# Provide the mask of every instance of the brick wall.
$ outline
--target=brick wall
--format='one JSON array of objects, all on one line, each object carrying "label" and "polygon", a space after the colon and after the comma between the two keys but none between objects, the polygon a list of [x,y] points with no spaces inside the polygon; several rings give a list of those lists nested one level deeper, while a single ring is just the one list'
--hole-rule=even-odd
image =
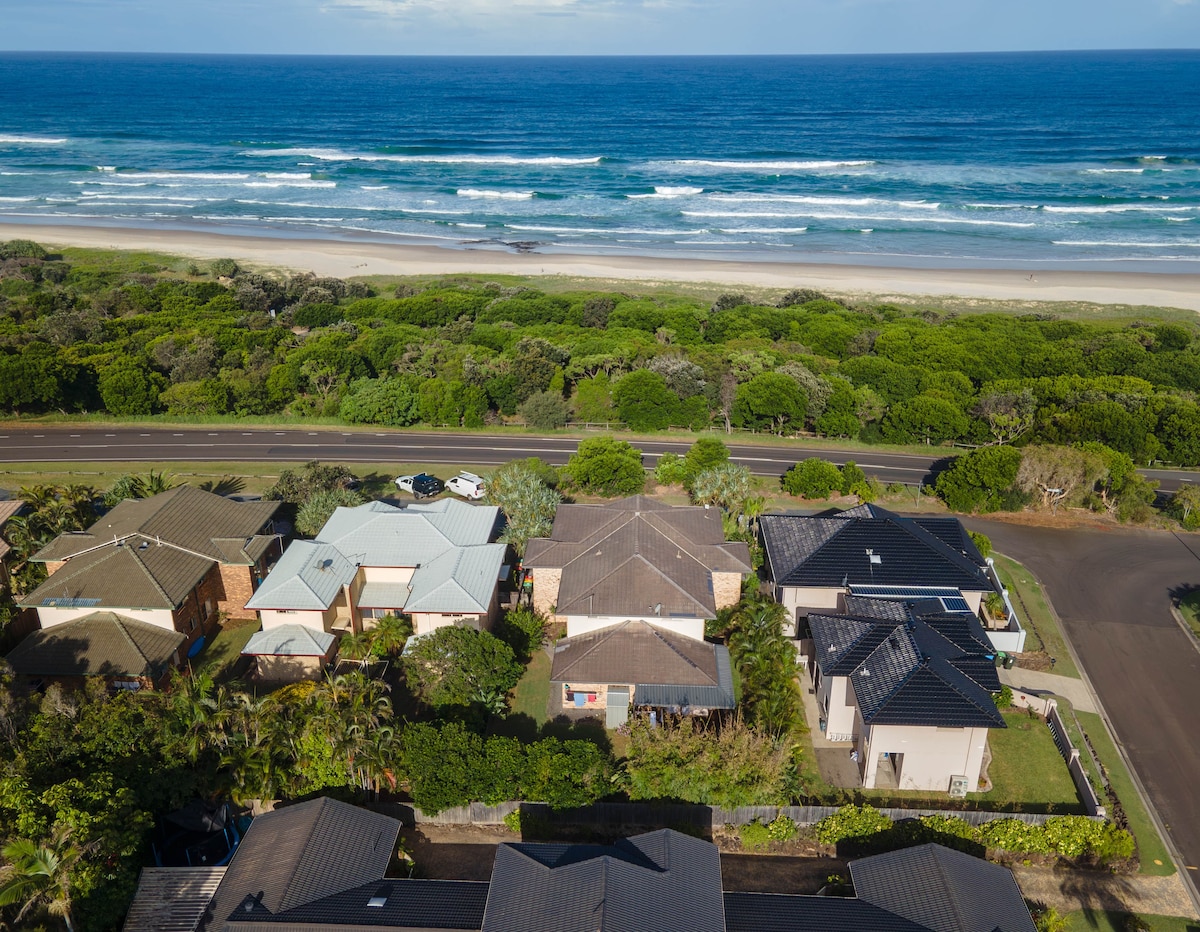
[{"label": "brick wall", "polygon": [[217,602],[218,609],[233,618],[255,618],[255,611],[244,608],[254,591],[254,567],[238,565],[220,564],[217,569],[221,582],[221,594]]},{"label": "brick wall", "polygon": [[538,568],[533,570],[534,581],[532,599],[534,611],[548,616],[552,614],[551,606],[557,604],[562,572],[562,568]]},{"label": "brick wall", "polygon": [[715,605],[718,610],[735,604],[741,599],[741,592],[742,574],[736,573],[713,572],[713,586]]}]

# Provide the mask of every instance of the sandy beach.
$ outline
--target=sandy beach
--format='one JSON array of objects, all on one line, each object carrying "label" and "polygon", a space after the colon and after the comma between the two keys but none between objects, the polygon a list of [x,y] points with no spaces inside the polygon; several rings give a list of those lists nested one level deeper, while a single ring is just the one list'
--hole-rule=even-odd
[{"label": "sandy beach", "polygon": [[694,283],[771,288],[809,287],[842,295],[949,297],[1037,302],[1088,302],[1097,304],[1166,307],[1200,311],[1200,274],[1046,271],[991,269],[926,269],[788,262],[742,262],[631,256],[603,256],[504,252],[494,248],[447,248],[363,241],[260,237],[210,232],[0,223],[0,239],[29,238],[46,245],[148,250],[202,260],[228,256],[250,266],[284,268],[331,276],[466,274],[556,275],[570,278],[621,280],[649,283]]}]

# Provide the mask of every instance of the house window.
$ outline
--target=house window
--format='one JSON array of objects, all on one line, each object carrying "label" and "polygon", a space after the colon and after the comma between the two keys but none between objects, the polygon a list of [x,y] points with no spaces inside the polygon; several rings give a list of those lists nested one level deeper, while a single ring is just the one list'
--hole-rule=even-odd
[{"label": "house window", "polygon": [[192,616],[190,620],[189,631],[194,631],[197,626],[197,616]]},{"label": "house window", "polygon": [[211,617],[213,613],[213,604],[211,599],[206,599],[204,604],[205,616],[207,618]]}]

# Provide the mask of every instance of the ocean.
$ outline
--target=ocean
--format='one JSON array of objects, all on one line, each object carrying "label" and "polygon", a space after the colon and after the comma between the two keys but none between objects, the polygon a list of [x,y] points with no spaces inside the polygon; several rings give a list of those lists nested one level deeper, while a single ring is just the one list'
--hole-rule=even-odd
[{"label": "ocean", "polygon": [[656,58],[436,58],[211,56],[0,53],[0,222],[149,227],[299,238],[352,239],[483,249],[938,267],[1190,271],[1200,270],[1200,54],[1197,50],[936,55]]}]

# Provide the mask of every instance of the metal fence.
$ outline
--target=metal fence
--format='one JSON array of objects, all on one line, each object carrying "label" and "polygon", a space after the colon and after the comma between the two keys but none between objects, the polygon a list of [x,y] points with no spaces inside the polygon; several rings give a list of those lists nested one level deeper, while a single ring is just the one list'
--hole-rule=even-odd
[{"label": "metal fence", "polygon": [[[406,825],[462,825],[495,826],[503,824],[505,816],[519,810],[523,819],[534,819],[548,825],[583,826],[602,831],[626,830],[632,827],[690,829],[707,833],[724,825],[741,826],[756,821],[768,823],[783,815],[800,825],[812,825],[840,810],[836,806],[751,806],[732,809],[692,804],[618,803],[599,803],[586,807],[556,810],[543,803],[509,801],[493,806],[478,804],[448,809],[436,814],[427,814],[412,806],[401,804],[382,804],[371,807],[398,819]],[[998,819],[1015,819],[1034,825],[1044,824],[1051,815],[1040,813],[1008,813],[992,811],[882,808],[880,812],[895,821],[935,815],[959,818],[974,826]]]}]

